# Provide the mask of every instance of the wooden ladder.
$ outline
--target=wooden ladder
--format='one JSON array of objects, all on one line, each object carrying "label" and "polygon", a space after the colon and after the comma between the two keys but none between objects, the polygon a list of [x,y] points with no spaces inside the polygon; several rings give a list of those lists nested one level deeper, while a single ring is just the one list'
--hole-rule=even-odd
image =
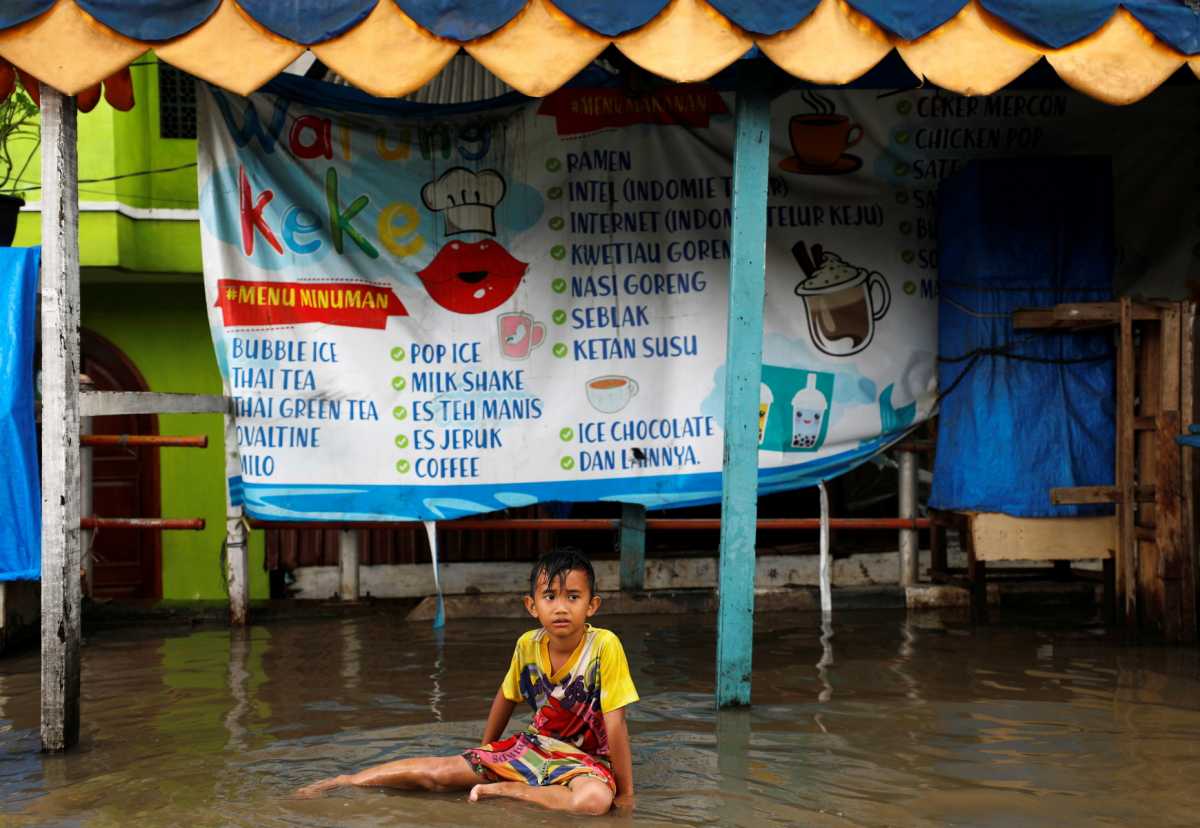
[{"label": "wooden ladder", "polygon": [[1195,351],[1196,305],[1191,302],[1137,301],[1126,298],[1113,302],[1067,304],[1014,312],[1014,329],[1085,330],[1103,326],[1117,326],[1116,409],[1116,484],[1052,489],[1051,498],[1055,504],[1115,503],[1118,521],[1116,586],[1118,604],[1130,629],[1146,631],[1169,642],[1194,642],[1197,638],[1197,598],[1194,500],[1197,453],[1185,453],[1175,440],[1195,416]]}]

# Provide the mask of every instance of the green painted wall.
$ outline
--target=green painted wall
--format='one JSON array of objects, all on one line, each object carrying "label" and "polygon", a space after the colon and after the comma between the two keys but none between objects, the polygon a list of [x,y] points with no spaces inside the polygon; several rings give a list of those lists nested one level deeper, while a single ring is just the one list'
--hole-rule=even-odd
[{"label": "green painted wall", "polygon": [[[80,260],[82,265],[164,273],[198,273],[201,269],[199,227],[197,220],[179,220],[179,211],[193,211],[197,208],[196,141],[189,139],[162,139],[159,134],[158,64],[148,55],[131,66],[136,104],[130,112],[117,112],[102,100],[92,112],[78,115],[78,146],[81,212],[80,219]],[[21,214],[14,244],[21,246],[40,243],[40,213],[28,211]],[[100,213],[88,207],[113,202],[142,210],[175,211],[174,218],[131,218],[109,208]],[[26,182],[40,182],[40,158],[37,154],[26,173]],[[41,200],[40,188],[20,193],[29,202]],[[164,170],[150,174],[138,174],[151,170]],[[125,176],[117,180],[95,181]]]},{"label": "green painted wall", "polygon": [[[111,341],[136,365],[153,391],[210,394],[223,393],[207,325],[198,222],[179,212],[197,209],[196,140],[160,138],[157,63],[148,54],[132,66],[136,105],[129,113],[116,112],[104,102],[78,118],[82,324]],[[207,449],[164,449],[160,451],[163,517],[204,517],[208,526],[203,532],[166,532],[162,542],[163,600],[226,600],[220,557],[225,531],[223,419],[216,415],[160,415],[159,427],[162,434],[208,434]],[[251,534],[250,586],[252,600],[269,598],[262,532]],[[40,212],[22,212],[14,245],[32,245],[40,243]],[[40,181],[40,156],[35,157],[25,175],[26,185]],[[140,212],[137,218],[117,212],[114,201]],[[28,203],[40,200],[42,191],[35,189],[21,193]],[[170,218],[142,215],[143,210],[168,211]],[[146,175],[129,174],[168,168],[180,168]]]},{"label": "green painted wall", "polygon": [[[132,360],[153,391],[210,394],[223,393],[208,329],[203,286],[198,276],[193,279],[167,276],[165,284],[144,273],[140,279],[124,273],[109,271],[86,271],[82,289],[82,325],[110,340]],[[205,449],[162,449],[160,455],[163,517],[204,517],[208,526],[201,532],[165,532],[163,539],[163,596],[165,600],[223,600],[226,596],[219,555],[225,535],[223,420],[219,415],[159,415],[159,427],[162,434],[207,434],[210,445]],[[269,598],[262,533],[254,532],[251,539],[250,564],[251,599]]]}]

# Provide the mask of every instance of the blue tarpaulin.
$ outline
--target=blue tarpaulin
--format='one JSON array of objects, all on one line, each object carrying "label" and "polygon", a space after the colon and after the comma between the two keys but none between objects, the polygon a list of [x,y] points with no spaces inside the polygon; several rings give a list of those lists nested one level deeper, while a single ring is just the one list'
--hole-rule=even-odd
[{"label": "blue tarpaulin", "polygon": [[1111,513],[1110,506],[1052,506],[1048,491],[1054,487],[1114,484],[1114,374],[1112,332],[1056,333],[1013,329],[1010,313],[1015,309],[1111,299],[1114,268],[1111,167],[1108,158],[974,161],[958,175],[944,182],[939,191],[939,385],[942,394],[931,508],[996,512],[1027,518]]},{"label": "blue tarpaulin", "polygon": [[0,248],[0,427],[0,581],[38,578],[40,574],[40,495],[33,395],[34,322],[37,296],[40,248]]}]

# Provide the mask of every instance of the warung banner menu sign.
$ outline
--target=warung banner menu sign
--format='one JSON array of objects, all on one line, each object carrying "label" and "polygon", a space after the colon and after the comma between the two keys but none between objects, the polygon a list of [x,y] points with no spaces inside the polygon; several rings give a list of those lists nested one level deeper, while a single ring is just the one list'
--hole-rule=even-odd
[{"label": "warung banner menu sign", "polygon": [[[243,502],[255,518],[329,520],[441,519],[548,501],[618,500],[656,507],[714,502],[720,498],[731,190],[732,100],[700,86],[674,87],[637,100],[610,89],[567,89],[541,101],[449,114],[411,116],[346,95],[337,103],[277,92],[244,99],[211,88],[203,91],[200,177],[206,290],[219,368],[235,404]],[[897,201],[893,179],[875,173],[886,153],[853,107],[853,92],[824,97],[805,93],[777,101],[770,193],[764,355],[759,410],[760,492],[795,488],[834,476],[867,458],[929,414],[934,402],[935,274],[931,267],[929,213]]]}]

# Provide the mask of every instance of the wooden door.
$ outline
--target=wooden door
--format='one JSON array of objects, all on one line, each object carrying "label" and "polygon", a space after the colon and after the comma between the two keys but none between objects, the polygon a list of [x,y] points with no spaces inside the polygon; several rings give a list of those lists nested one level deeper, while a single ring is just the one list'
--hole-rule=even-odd
[{"label": "wooden door", "polygon": [[[91,449],[93,460],[93,515],[105,517],[161,517],[161,511],[158,452],[156,448],[117,446]],[[94,560],[93,597],[123,600],[161,598],[161,537],[157,531],[101,530],[94,533],[91,549]],[[139,371],[115,345],[95,334],[84,330],[81,337],[82,368],[97,390],[145,391],[147,386]],[[96,434],[157,434],[157,417],[151,415],[94,417],[92,431]]]}]

